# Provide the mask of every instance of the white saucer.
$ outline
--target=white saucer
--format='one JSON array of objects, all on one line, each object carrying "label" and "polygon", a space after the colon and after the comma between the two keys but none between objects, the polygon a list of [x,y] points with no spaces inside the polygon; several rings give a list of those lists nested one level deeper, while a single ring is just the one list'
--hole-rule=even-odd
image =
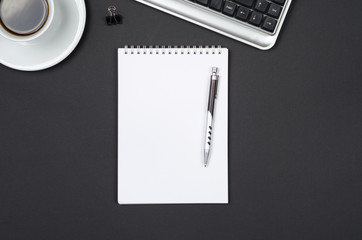
[{"label": "white saucer", "polygon": [[65,59],[75,48],[80,40],[84,30],[86,19],[86,12],[84,0],[54,0],[54,18],[48,29],[44,34],[37,38],[28,42],[14,42],[0,35],[0,63],[14,69],[26,71],[35,71],[45,69],[53,66]]}]

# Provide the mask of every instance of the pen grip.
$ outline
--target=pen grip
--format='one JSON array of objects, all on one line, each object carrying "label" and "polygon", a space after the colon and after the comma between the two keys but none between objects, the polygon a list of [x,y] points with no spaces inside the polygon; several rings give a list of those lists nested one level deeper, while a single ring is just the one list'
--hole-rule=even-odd
[{"label": "pen grip", "polygon": [[206,136],[205,143],[205,150],[209,150],[211,146],[212,132],[212,126],[213,118],[210,112],[208,112],[207,115],[207,121],[206,134],[205,138]]}]

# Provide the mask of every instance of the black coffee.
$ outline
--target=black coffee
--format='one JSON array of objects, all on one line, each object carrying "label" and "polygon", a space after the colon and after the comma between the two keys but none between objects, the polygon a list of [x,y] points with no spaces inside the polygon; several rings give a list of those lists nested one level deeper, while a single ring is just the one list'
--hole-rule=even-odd
[{"label": "black coffee", "polygon": [[0,0],[0,22],[3,28],[4,28],[9,32],[16,35],[25,36],[33,34],[40,30],[43,26],[47,20],[48,16],[49,9],[48,5],[47,0]]}]

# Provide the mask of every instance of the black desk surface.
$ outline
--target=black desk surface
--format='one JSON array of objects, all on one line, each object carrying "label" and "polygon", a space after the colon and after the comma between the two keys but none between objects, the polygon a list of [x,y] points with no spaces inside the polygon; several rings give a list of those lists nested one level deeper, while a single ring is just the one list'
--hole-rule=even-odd
[{"label": "black desk surface", "polygon": [[[276,46],[270,51],[261,51],[179,19],[132,1],[105,1],[87,0],[87,25],[82,40],[76,49],[65,61],[50,69],[38,72],[19,72],[0,65],[0,239],[120,239],[125,240],[140,239],[227,239],[289,240],[300,239],[361,239],[362,205],[362,16],[359,12],[362,7],[362,1],[294,1]],[[230,205],[159,205],[119,206],[116,201],[116,170],[117,84],[116,49],[125,45],[207,45],[220,44],[230,49],[229,130],[229,181]],[[106,27],[104,20],[107,6],[115,3],[124,17],[124,25]]]}]

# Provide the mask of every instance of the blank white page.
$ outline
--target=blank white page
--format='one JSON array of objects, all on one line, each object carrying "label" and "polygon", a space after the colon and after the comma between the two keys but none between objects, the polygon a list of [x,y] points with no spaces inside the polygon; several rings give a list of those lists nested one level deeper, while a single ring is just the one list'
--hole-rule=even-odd
[{"label": "blank white page", "polygon": [[[189,49],[185,48],[169,49],[155,49],[143,48],[139,49],[118,49],[118,185],[118,204],[166,204],[201,203],[228,203],[228,50],[224,48],[216,49]],[[210,81],[212,67],[217,67],[219,76],[218,93],[215,106],[212,145],[208,167],[203,167],[207,106]]]}]

